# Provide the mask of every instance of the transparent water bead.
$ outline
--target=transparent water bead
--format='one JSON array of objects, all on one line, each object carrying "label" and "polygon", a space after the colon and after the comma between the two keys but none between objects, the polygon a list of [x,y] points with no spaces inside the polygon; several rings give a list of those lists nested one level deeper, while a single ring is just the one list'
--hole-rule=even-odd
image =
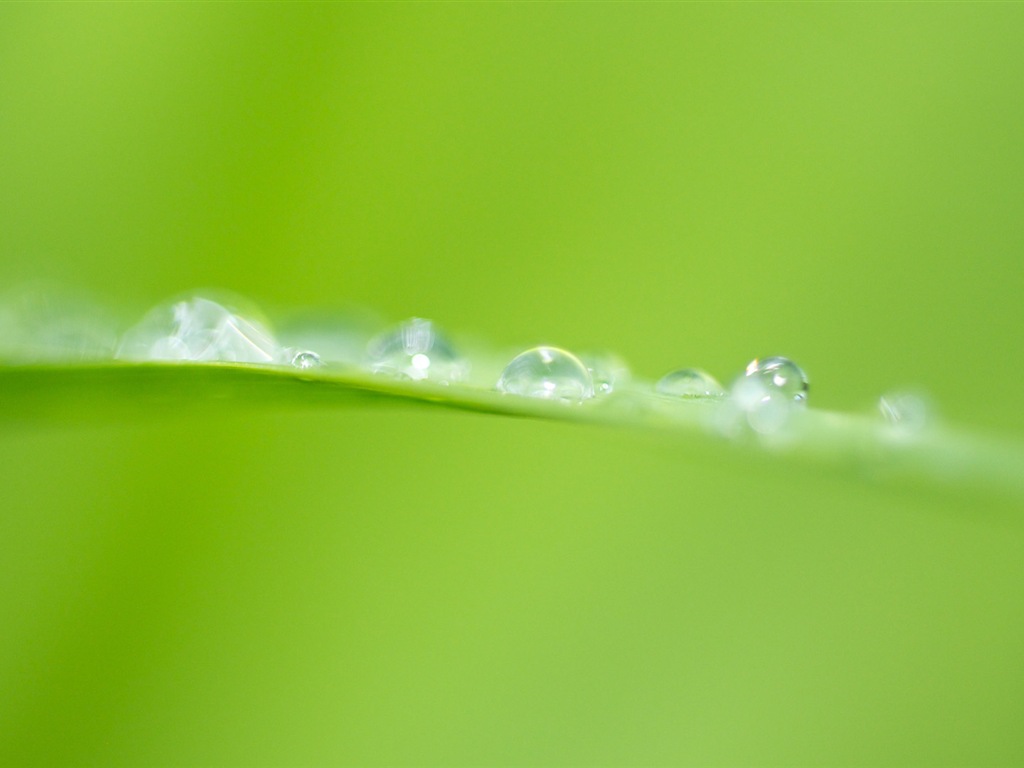
[{"label": "transparent water bead", "polygon": [[592,377],[585,364],[570,352],[550,346],[542,346],[525,351],[518,355],[506,366],[497,383],[497,389],[502,393],[574,403],[579,403],[594,396],[594,387]]},{"label": "transparent water bead", "polygon": [[303,369],[309,369],[322,367],[323,363],[319,355],[314,352],[306,350],[296,351],[292,350],[291,359],[291,365],[296,368]]},{"label": "transparent water bead", "polygon": [[468,373],[468,363],[457,352],[449,340],[431,321],[419,318],[411,318],[398,326],[375,337],[368,345],[368,354],[373,371],[417,381],[426,380],[446,384],[464,380]]},{"label": "transparent water bead", "polygon": [[745,376],[758,380],[766,387],[773,391],[781,394],[795,402],[802,403],[806,402],[809,385],[807,376],[797,364],[785,357],[775,356],[762,359],[755,359],[748,364],[745,372]]},{"label": "transparent water bead", "polygon": [[263,363],[280,363],[282,351],[269,328],[252,314],[242,315],[233,306],[199,296],[194,296],[160,305],[150,311],[141,322],[125,334],[118,350],[118,358],[137,360]]},{"label": "transparent water bead", "polygon": [[627,364],[619,357],[612,353],[603,352],[582,354],[579,358],[590,372],[594,389],[595,395],[607,395],[627,384],[631,378],[631,372]]},{"label": "transparent water bead", "polygon": [[694,368],[684,368],[668,373],[657,382],[655,389],[660,394],[690,399],[711,398],[725,397],[726,391],[716,379],[703,370]]}]

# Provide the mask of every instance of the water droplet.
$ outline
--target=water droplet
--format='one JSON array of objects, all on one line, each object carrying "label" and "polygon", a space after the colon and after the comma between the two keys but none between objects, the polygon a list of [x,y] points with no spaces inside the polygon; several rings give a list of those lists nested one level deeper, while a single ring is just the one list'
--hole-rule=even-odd
[{"label": "water droplet", "polygon": [[323,366],[323,362],[318,354],[311,351],[306,350],[295,352],[291,358],[291,365],[300,369],[305,369],[318,368]]},{"label": "water droplet", "polygon": [[631,373],[627,364],[619,357],[611,352],[581,354],[579,358],[591,374],[595,395],[607,395],[627,384],[631,378]]},{"label": "water droplet", "polygon": [[118,351],[118,357],[135,360],[191,361],[212,362],[275,363],[281,360],[282,351],[268,327],[251,311],[244,316],[235,309],[234,302],[229,305],[198,295],[160,305],[149,312],[142,321],[124,335]]},{"label": "water droplet", "polygon": [[779,393],[795,402],[805,403],[809,386],[807,376],[797,364],[785,357],[774,356],[762,359],[756,359],[750,362],[745,371],[746,376],[760,381],[766,388]]},{"label": "water droplet", "polygon": [[905,432],[918,432],[925,428],[931,419],[930,409],[927,400],[923,397],[916,394],[905,392],[892,392],[884,395],[879,399],[878,406],[880,412],[885,421],[893,427]]},{"label": "water droplet", "polygon": [[661,378],[656,385],[656,391],[661,394],[677,397],[688,398],[719,398],[724,396],[726,392],[718,381],[705,371],[693,368],[685,368],[670,372]]},{"label": "water droplet", "polygon": [[460,356],[447,338],[430,320],[412,318],[398,326],[375,337],[368,345],[368,355],[374,372],[415,380],[428,380],[443,384],[465,380],[468,373],[468,363]]},{"label": "water droplet", "polygon": [[518,355],[506,366],[497,383],[497,389],[503,393],[536,398],[548,399],[572,403],[579,403],[594,396],[593,380],[589,371],[582,361],[570,352],[550,346],[541,346],[526,351]]}]

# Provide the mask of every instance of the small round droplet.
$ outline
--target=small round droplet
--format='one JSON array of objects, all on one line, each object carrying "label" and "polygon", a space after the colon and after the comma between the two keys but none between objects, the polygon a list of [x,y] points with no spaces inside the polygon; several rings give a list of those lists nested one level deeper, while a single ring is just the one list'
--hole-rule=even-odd
[{"label": "small round droplet", "polygon": [[690,399],[709,398],[720,398],[726,394],[720,383],[708,373],[700,369],[690,368],[685,368],[670,372],[661,378],[656,385],[656,391],[660,394]]},{"label": "small round droplet", "polygon": [[300,369],[309,369],[322,367],[323,363],[319,355],[311,351],[306,350],[297,352],[292,356],[291,365]]},{"label": "small round droplet", "polygon": [[745,371],[746,376],[760,381],[766,388],[779,393],[795,402],[806,403],[807,395],[809,386],[807,376],[797,364],[785,357],[775,356],[762,359],[756,359],[750,362]]},{"label": "small round droplet", "polygon": [[117,356],[124,359],[141,360],[264,363],[278,363],[281,359],[281,348],[268,327],[250,311],[243,315],[231,305],[199,296],[191,296],[157,306],[123,336]]},{"label": "small round droplet", "polygon": [[501,393],[573,403],[579,403],[594,396],[594,387],[591,375],[584,363],[570,352],[550,346],[541,346],[526,351],[518,355],[507,365],[497,383],[497,388]]},{"label": "small round droplet", "polygon": [[375,337],[368,345],[368,354],[372,370],[376,372],[417,381],[424,380],[445,384],[464,380],[468,372],[468,364],[457,352],[445,335],[431,321],[419,318],[412,318],[398,326]]}]

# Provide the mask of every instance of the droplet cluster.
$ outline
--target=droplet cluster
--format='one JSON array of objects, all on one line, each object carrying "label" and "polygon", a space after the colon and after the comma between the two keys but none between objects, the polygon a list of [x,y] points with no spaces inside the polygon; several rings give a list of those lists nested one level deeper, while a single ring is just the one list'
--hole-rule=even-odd
[{"label": "droplet cluster", "polygon": [[[14,361],[117,359],[142,362],[225,363],[289,367],[318,377],[342,368],[362,370],[401,381],[489,389],[511,397],[535,399],[576,406],[626,395],[648,395],[667,409],[674,403],[704,404],[722,434],[779,435],[806,408],[809,388],[808,376],[796,362],[782,356],[756,357],[726,386],[702,368],[682,367],[669,371],[652,385],[635,379],[626,362],[610,352],[575,352],[553,345],[534,346],[510,357],[503,368],[487,361],[476,370],[444,330],[431,320],[415,316],[388,328],[367,319],[318,314],[286,325],[280,337],[266,318],[251,303],[229,293],[203,292],[183,295],[157,305],[119,337],[109,320],[99,321],[99,312],[83,310],[83,303],[28,293],[0,304],[0,358]],[[883,396],[877,404],[883,422],[902,434],[919,431],[928,419],[927,406],[919,396],[896,393]]]}]

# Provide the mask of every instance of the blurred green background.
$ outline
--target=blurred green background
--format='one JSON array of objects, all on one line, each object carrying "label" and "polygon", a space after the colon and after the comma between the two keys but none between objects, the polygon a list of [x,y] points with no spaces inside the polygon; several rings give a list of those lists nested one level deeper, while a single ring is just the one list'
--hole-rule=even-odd
[{"label": "blurred green background", "polygon": [[[129,320],[169,294],[204,285],[226,286],[272,308],[365,305],[392,319],[420,315],[503,348],[542,342],[619,351],[644,378],[696,364],[727,380],[757,354],[789,354],[811,373],[813,406],[866,411],[884,390],[911,385],[929,392],[948,421],[1017,440],[1024,432],[1020,403],[1024,220],[1024,6],[1016,4],[23,4],[0,5],[0,289],[42,279],[90,291]],[[1018,504],[996,497],[877,487],[849,477],[622,431],[430,411],[243,408],[164,414],[154,421],[5,427],[0,438],[0,763],[12,765],[621,764],[1019,764],[1024,761],[1024,533]]]}]

